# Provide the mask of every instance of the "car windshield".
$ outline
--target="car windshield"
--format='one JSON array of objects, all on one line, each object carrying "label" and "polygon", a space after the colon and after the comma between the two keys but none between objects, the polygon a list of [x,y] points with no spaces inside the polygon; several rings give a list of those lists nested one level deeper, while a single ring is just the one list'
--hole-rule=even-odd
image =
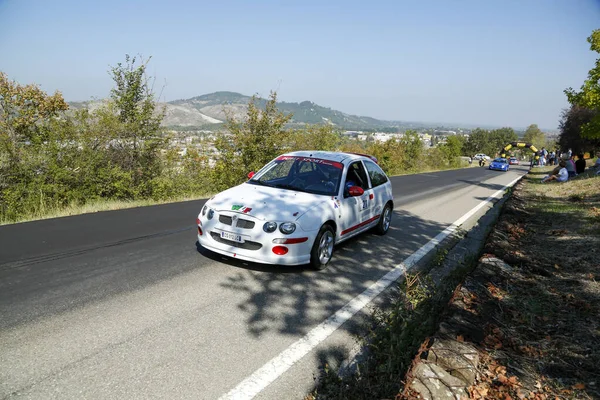
[{"label": "car windshield", "polygon": [[502,158],[498,158],[493,161],[496,163],[506,163],[507,161],[506,159]]},{"label": "car windshield", "polygon": [[316,194],[329,195],[337,195],[343,169],[343,164],[338,162],[316,158],[289,156],[280,156],[261,169],[248,183],[304,192]]}]

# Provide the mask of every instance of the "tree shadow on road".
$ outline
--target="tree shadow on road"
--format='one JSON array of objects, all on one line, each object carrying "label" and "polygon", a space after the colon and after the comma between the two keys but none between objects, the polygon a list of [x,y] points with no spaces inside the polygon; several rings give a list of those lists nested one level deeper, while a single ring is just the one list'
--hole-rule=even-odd
[{"label": "tree shadow on road", "polygon": [[245,299],[238,304],[238,308],[244,312],[247,317],[247,329],[252,335],[257,337],[270,330],[283,334],[296,336],[305,334],[314,326],[330,316],[384,275],[446,227],[445,225],[423,219],[409,212],[397,210],[394,214],[391,228],[386,236],[379,236],[370,232],[363,233],[335,247],[333,259],[325,270],[313,271],[305,267],[291,267],[262,265],[231,259],[222,260],[220,256],[206,255],[212,259],[224,262],[240,271],[222,281],[221,286],[229,290],[246,293]]},{"label": "tree shadow on road", "polygon": [[494,184],[482,182],[473,181],[469,180],[460,180],[461,182],[468,183],[469,185],[482,187],[487,189],[496,190],[500,190],[504,188],[506,186],[503,184]]}]

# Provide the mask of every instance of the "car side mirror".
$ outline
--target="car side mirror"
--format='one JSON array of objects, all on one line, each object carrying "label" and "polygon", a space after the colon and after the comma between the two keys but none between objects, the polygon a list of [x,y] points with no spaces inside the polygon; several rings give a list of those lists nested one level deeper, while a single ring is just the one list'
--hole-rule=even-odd
[{"label": "car side mirror", "polygon": [[357,186],[353,186],[349,188],[349,194],[354,197],[361,196],[364,194],[364,190],[361,187]]},{"label": "car side mirror", "polygon": [[256,174],[254,173],[256,172],[253,171],[249,172],[247,176],[248,176],[248,179],[252,179],[252,177]]}]

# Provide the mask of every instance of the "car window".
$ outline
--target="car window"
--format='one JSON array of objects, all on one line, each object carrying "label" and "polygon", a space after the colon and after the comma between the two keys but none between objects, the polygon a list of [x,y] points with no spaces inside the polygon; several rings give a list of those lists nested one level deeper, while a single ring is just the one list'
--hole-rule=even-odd
[{"label": "car window", "polygon": [[313,172],[315,168],[315,166],[313,163],[309,162],[304,162],[300,163],[299,171],[298,172],[300,173]]},{"label": "car window", "polygon": [[368,172],[371,181],[372,187],[376,187],[387,182],[388,181],[387,177],[383,171],[378,165],[373,162],[369,161],[363,161]]},{"label": "car window", "polygon": [[344,186],[344,198],[349,196],[348,190],[350,186],[359,186],[364,190],[368,190],[368,181],[366,173],[364,167],[360,161],[356,161],[349,165]]},{"label": "car window", "polygon": [[343,169],[343,164],[334,161],[312,158],[288,156],[281,156],[272,162],[259,171],[248,183],[258,185],[269,186],[277,188],[306,192],[316,194],[331,195],[335,195],[338,191]]},{"label": "car window", "polygon": [[261,176],[260,181],[269,181],[289,177],[291,169],[295,162],[292,158],[288,160],[283,160],[279,162],[275,162],[274,165],[269,168],[269,165],[267,165],[268,170]]}]

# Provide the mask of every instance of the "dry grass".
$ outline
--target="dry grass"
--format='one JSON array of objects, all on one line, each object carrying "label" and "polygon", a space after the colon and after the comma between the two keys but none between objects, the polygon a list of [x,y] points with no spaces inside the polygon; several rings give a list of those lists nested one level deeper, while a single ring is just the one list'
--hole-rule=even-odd
[{"label": "dry grass", "polygon": [[49,209],[45,209],[40,212],[26,216],[16,221],[0,219],[0,225],[4,225],[31,221],[84,214],[98,212],[124,209],[148,206],[207,198],[210,194],[205,193],[192,196],[182,196],[160,201],[150,199],[129,201],[121,200],[97,200],[81,205],[75,203],[63,208]]}]

